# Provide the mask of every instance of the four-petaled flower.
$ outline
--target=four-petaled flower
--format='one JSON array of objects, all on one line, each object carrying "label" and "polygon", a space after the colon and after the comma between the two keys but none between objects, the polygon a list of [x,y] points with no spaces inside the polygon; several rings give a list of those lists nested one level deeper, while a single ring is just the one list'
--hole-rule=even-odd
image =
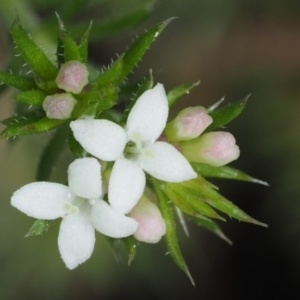
[{"label": "four-petaled flower", "polygon": [[112,122],[107,120],[85,119],[78,120],[71,122],[70,126],[74,134],[75,139],[79,142],[86,151],[98,158],[105,161],[115,161],[111,174],[109,185],[109,190],[110,194],[109,201],[113,209],[123,214],[129,213],[139,200],[143,193],[145,185],[145,176],[144,171],[156,178],[168,182],[181,182],[197,177],[189,163],[183,155],[171,145],[165,142],[157,141],[164,129],[167,121],[169,108],[166,94],[162,84],[157,84],[154,88],[146,91],[139,97],[129,114],[125,128]]},{"label": "four-petaled flower", "polygon": [[[58,239],[59,250],[62,258],[68,268],[73,269],[88,259],[93,252],[95,240],[95,229],[108,236],[115,238],[121,238],[131,235],[136,231],[138,224],[134,219],[126,216],[113,209],[108,203],[101,199],[102,195],[101,164],[94,158],[75,159],[77,160],[70,164],[68,171],[68,177],[69,187],[58,183],[42,182],[36,182],[26,185],[15,192],[12,197],[11,202],[12,205],[28,215],[35,218],[49,220],[63,217],[60,227]],[[111,190],[118,189],[112,182]],[[110,190],[107,195],[110,197]]]}]

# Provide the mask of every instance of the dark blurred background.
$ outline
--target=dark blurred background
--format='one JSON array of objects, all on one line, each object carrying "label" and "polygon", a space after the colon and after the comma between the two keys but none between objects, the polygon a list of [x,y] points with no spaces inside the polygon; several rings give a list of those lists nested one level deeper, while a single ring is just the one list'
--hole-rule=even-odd
[{"label": "dark blurred background", "polygon": [[[237,101],[253,93],[242,115],[228,126],[227,130],[233,133],[241,150],[240,159],[231,165],[269,183],[270,187],[241,182],[213,180],[224,195],[256,219],[269,224],[269,229],[229,220],[221,225],[225,233],[234,242],[231,247],[211,234],[190,224],[190,239],[178,228],[183,253],[197,286],[192,286],[186,276],[177,268],[168,255],[163,241],[156,245],[140,244],[136,258],[128,268],[125,249],[120,249],[121,259],[116,259],[106,241],[98,233],[95,251],[88,261],[73,271],[66,269],[59,256],[57,241],[59,221],[53,223],[48,233],[41,237],[23,238],[33,221],[10,206],[10,194],[23,185],[33,181],[39,155],[49,136],[23,137],[11,143],[0,140],[0,198],[0,299],[7,299],[149,299],[283,299],[300,297],[300,66],[300,2],[295,0],[262,0],[258,1],[240,0],[197,0],[165,0],[156,2],[153,14],[146,21],[126,32],[90,44],[90,59],[96,65],[107,65],[116,53],[122,53],[136,35],[155,24],[172,16],[179,16],[168,27],[152,46],[132,78],[144,76],[152,69],[157,81],[163,83],[167,90],[181,83],[201,80],[201,84],[178,102],[172,114],[184,107],[192,105],[209,106],[224,96],[227,104]],[[50,47],[51,42],[43,45],[44,37],[38,30],[38,25],[48,16],[54,17],[54,10],[60,12],[61,7],[72,6],[72,1],[65,0],[63,4],[56,0],[48,7],[44,7],[41,0],[0,1],[0,68],[4,71],[13,53],[9,33],[9,26],[17,10],[24,25],[43,46]],[[100,18],[122,13],[146,1],[94,1],[94,6],[77,18]],[[1,95],[0,110],[0,120],[9,117],[13,110],[12,90],[8,90]],[[67,151],[62,156],[52,178],[62,178],[71,158]]]}]

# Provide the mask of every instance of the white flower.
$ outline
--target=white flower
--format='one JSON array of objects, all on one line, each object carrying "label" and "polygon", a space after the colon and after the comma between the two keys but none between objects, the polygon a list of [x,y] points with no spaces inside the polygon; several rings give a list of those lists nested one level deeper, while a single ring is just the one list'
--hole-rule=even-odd
[{"label": "white flower", "polygon": [[73,131],[75,139],[80,143],[85,150],[96,157],[105,161],[116,161],[112,170],[109,185],[110,196],[109,201],[113,209],[121,213],[125,214],[130,212],[142,195],[145,185],[145,175],[143,170],[158,179],[169,182],[179,182],[195,178],[196,174],[184,156],[171,145],[165,142],[156,141],[160,136],[164,129],[168,118],[168,101],[162,84],[158,84],[152,89],[148,90],[141,95],[136,102],[129,115],[125,129],[118,125],[108,120],[98,120],[84,119],[71,122],[70,126]]},{"label": "white flower", "polygon": [[42,182],[31,183],[21,188],[14,193],[11,200],[12,205],[29,216],[40,219],[50,220],[63,217],[60,227],[58,239],[59,250],[62,258],[68,268],[73,269],[88,259],[93,252],[95,240],[95,229],[108,236],[115,238],[125,237],[131,235],[136,231],[138,224],[134,219],[123,215],[111,208],[110,205],[101,199],[102,192],[101,165],[95,158],[83,158],[75,160],[69,167],[68,174],[69,187],[58,183]]}]

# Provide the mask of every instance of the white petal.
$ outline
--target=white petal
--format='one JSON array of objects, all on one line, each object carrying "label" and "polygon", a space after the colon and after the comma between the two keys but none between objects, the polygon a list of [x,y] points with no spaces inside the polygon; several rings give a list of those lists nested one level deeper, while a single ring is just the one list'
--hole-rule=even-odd
[{"label": "white petal", "polygon": [[113,167],[109,181],[108,198],[112,208],[120,213],[125,214],[129,213],[136,204],[141,197],[143,193],[145,185],[145,175],[143,171],[139,165],[127,159],[123,158],[116,161]]},{"label": "white petal", "polygon": [[68,199],[69,188],[61,184],[56,183],[44,182],[35,182],[26,185],[21,188],[14,193],[11,199],[11,204],[18,209],[29,216],[39,219],[43,219],[50,220],[55,219],[64,215],[65,211],[64,206]]},{"label": "white petal", "polygon": [[98,200],[93,206],[91,213],[93,223],[95,228],[103,234],[107,235],[107,236],[115,238],[119,238],[126,237],[132,235],[136,231],[138,224],[135,220],[129,217],[123,215],[113,210],[109,204],[102,200]]},{"label": "white petal", "polygon": [[74,134],[75,139],[77,140],[86,151],[100,159],[107,161],[113,161],[120,157],[124,149],[127,139],[126,133],[122,127],[110,121],[106,120],[95,120],[85,119],[83,120],[77,120],[70,123],[70,126]]},{"label": "white petal", "polygon": [[70,165],[68,171],[68,177],[69,187],[72,192],[77,195],[84,198],[91,199],[100,197],[102,193],[101,166],[99,162],[94,158],[80,158],[82,159],[77,159],[72,163]]},{"label": "white petal", "polygon": [[154,144],[146,147],[142,153],[139,158],[140,165],[144,170],[154,177],[161,180],[169,182],[180,182],[196,178],[197,175],[194,171],[189,163],[183,155],[171,145],[167,143],[163,142],[155,142]]},{"label": "white petal", "polygon": [[129,140],[136,142],[140,140],[147,143],[153,142],[160,136],[163,131],[165,127],[168,116],[168,103],[166,94],[164,88],[162,84],[158,84],[152,89],[148,90],[141,95],[135,104],[130,113],[128,117],[126,128]]},{"label": "white petal", "polygon": [[74,215],[65,217],[61,223],[60,228],[58,239],[58,244],[60,253],[62,258],[66,265],[69,269],[73,269],[90,258],[94,248],[95,238],[95,231],[93,226],[86,216],[82,214]]}]

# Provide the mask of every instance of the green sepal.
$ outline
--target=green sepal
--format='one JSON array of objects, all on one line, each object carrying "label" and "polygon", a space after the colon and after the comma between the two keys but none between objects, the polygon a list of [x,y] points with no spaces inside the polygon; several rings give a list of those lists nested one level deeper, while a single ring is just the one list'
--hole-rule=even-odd
[{"label": "green sepal", "polygon": [[139,37],[135,41],[129,48],[125,53],[123,60],[123,69],[118,82],[120,83],[132,72],[133,68],[137,66],[138,62],[141,60],[145,53],[158,36],[171,21],[175,19],[174,17],[166,20],[153,27]]},{"label": "green sepal", "polygon": [[119,81],[119,79],[122,73],[123,66],[123,62],[124,54],[120,55],[117,60],[111,64],[111,66],[101,74],[100,75],[93,84],[95,87],[96,88],[101,88],[107,85],[112,83],[114,84]]},{"label": "green sepal", "polygon": [[27,120],[23,122],[25,123],[20,123],[8,126],[2,131],[1,136],[6,139],[22,135],[24,135],[43,132],[54,128],[62,124],[66,120],[50,119],[46,118],[48,117],[44,117],[36,122],[36,118],[40,118],[38,117]]},{"label": "green sepal", "polygon": [[181,252],[177,237],[176,229],[176,225],[174,215],[172,203],[170,203],[168,198],[165,194],[160,188],[158,182],[153,179],[153,184],[154,188],[158,201],[159,206],[161,213],[166,225],[166,233],[164,237],[165,238],[169,254],[170,254],[174,261],[180,269],[184,271],[189,278],[192,284],[195,285],[194,281],[189,271]]},{"label": "green sepal", "polygon": [[11,29],[11,33],[14,41],[21,55],[26,62],[32,69],[36,75],[44,80],[52,80],[56,78],[58,71],[54,65],[48,58],[45,54],[33,41],[28,35],[28,34],[23,28],[20,23],[18,18],[16,18],[12,25]]},{"label": "green sepal", "polygon": [[90,24],[88,28],[83,35],[79,43],[78,48],[80,57],[80,61],[85,64],[87,63],[88,59],[88,50],[89,38],[90,32],[93,24],[91,21]]},{"label": "green sepal", "polygon": [[15,100],[20,101],[18,102],[26,103],[32,105],[41,105],[47,95],[47,94],[39,90],[34,90],[32,91],[27,91],[18,93],[14,95]]},{"label": "green sepal", "polygon": [[249,175],[244,172],[234,168],[227,166],[225,166],[217,167],[206,164],[196,163],[190,163],[193,168],[195,172],[196,172],[204,177],[212,177],[225,179],[229,179],[245,181],[262,184],[263,185],[267,185],[268,187],[268,183],[261,180],[255,178]]},{"label": "green sepal", "polygon": [[248,96],[243,99],[232,104],[230,104],[220,109],[210,111],[209,114],[212,117],[213,121],[206,129],[204,132],[208,132],[214,130],[223,126],[230,122],[238,116],[243,110],[250,96],[249,94]]},{"label": "green sepal", "polygon": [[190,83],[185,83],[177,86],[168,92],[167,95],[169,107],[171,107],[176,101],[178,99],[185,94],[188,94],[191,89],[200,84],[200,81],[196,81],[198,82]]},{"label": "green sepal", "polygon": [[48,144],[45,148],[43,152],[38,166],[36,178],[37,181],[49,181],[50,176],[57,160],[63,151],[65,146],[66,141],[68,132],[68,126],[64,125],[57,129],[57,130],[52,137]]},{"label": "green sepal", "polygon": [[137,253],[137,246],[138,242],[133,236],[129,236],[127,237],[122,239],[126,247],[128,254],[128,264],[130,267],[130,265],[134,259]]},{"label": "green sepal", "polygon": [[[125,31],[137,25],[149,16],[152,11],[153,3],[156,1],[151,1],[139,7],[134,9],[123,15],[112,18],[108,20],[96,20],[93,24],[93,30],[90,35],[90,38],[94,40],[98,40],[105,37]],[[80,36],[80,34],[87,26],[89,22],[81,22],[81,23],[68,26],[70,30],[75,36]]]},{"label": "green sepal", "polygon": [[30,228],[28,233],[24,236],[27,237],[41,235],[46,232],[47,232],[50,226],[50,222],[47,220],[38,220],[40,219],[36,220]]},{"label": "green sepal", "polygon": [[189,219],[197,225],[202,227],[216,235],[220,238],[222,239],[230,245],[232,245],[232,241],[226,236],[216,222],[207,218],[197,218],[190,216],[188,216],[188,220]]},{"label": "green sepal", "polygon": [[18,75],[12,73],[8,73],[0,71],[0,81],[9,86],[11,86],[20,90],[25,91],[29,90],[33,90],[37,88],[37,86],[34,80],[35,79],[30,78],[26,76]]},{"label": "green sepal", "polygon": [[74,40],[68,33],[65,28],[64,24],[60,18],[59,15],[57,15],[59,27],[59,37],[62,42],[64,49],[64,62],[73,61],[71,60],[81,61],[81,58],[79,48],[77,44]]}]

